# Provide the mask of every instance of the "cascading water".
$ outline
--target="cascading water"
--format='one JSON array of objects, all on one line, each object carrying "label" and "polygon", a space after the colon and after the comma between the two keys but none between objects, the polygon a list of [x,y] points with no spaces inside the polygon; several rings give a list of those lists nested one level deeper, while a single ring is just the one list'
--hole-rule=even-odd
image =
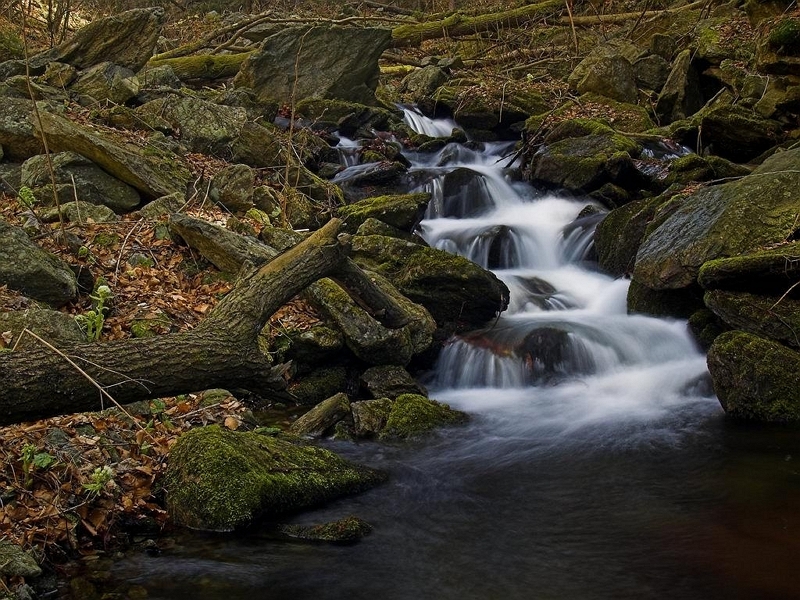
[{"label": "cascading water", "polygon": [[[627,599],[740,600],[797,597],[800,482],[792,457],[800,453],[795,433],[741,431],[727,420],[705,384],[705,361],[688,336],[685,323],[626,314],[627,283],[598,273],[590,261],[592,231],[602,211],[588,202],[538,195],[527,185],[512,180],[503,168],[509,145],[450,145],[437,154],[406,154],[414,165],[411,179],[434,195],[420,230],[431,245],[464,255],[496,272],[511,288],[511,307],[494,322],[449,342],[428,382],[431,395],[471,414],[471,423],[410,444],[332,442],[335,452],[390,473],[388,484],[297,518],[301,524],[321,523],[355,513],[373,525],[374,533],[355,546],[309,545],[275,541],[267,529],[224,538],[186,534],[160,556],[136,555],[114,565],[113,580],[120,586],[144,586],[151,600],[250,600],[254,597],[300,600],[434,600]],[[419,131],[446,137],[454,123],[407,112],[407,121]],[[344,181],[354,169],[354,141],[343,150]]]}]

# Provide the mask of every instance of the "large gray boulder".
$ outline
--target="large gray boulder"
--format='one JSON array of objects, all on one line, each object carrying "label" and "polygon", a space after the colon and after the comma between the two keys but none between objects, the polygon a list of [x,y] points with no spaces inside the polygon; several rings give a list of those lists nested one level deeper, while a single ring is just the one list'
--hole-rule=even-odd
[{"label": "large gray boulder", "polygon": [[135,189],[110,175],[87,158],[77,153],[68,151],[50,155],[53,171],[51,175],[46,155],[38,155],[27,160],[22,164],[21,184],[34,190],[35,196],[45,203],[52,198],[52,182],[54,176],[60,201],[66,203],[76,199],[93,204],[106,206],[117,213],[127,212],[139,205],[141,198]]},{"label": "large gray boulder", "polygon": [[104,62],[112,62],[135,72],[141,69],[152,56],[164,22],[164,10],[160,8],[144,8],[130,10],[94,21],[81,29],[71,38],[52,49],[32,57],[32,66],[36,68],[53,61],[70,64],[82,70]]},{"label": "large gray boulder", "polygon": [[684,119],[698,111],[703,105],[699,76],[692,63],[692,54],[690,49],[686,49],[679,54],[673,62],[669,75],[659,95],[655,110],[657,115],[661,118],[662,122],[669,123],[677,120]]},{"label": "large gray boulder", "polygon": [[800,148],[775,154],[749,175],[737,181],[701,189],[690,197],[649,235],[639,249],[633,276],[635,280],[653,289],[673,289],[687,287],[696,280],[700,267],[707,261],[751,252],[768,245],[780,243],[790,239],[798,229],[797,215],[800,211],[800,200],[794,191],[800,187]]},{"label": "large gray boulder", "polygon": [[99,101],[108,100],[116,104],[124,104],[139,93],[140,85],[132,70],[109,62],[104,62],[91,67],[80,74],[78,78],[71,86],[71,91],[89,96]]},{"label": "large gray boulder", "polygon": [[227,531],[245,525],[258,516],[272,517],[327,502],[343,495],[363,491],[381,482],[386,477],[380,472],[348,462],[327,450],[287,439],[271,437],[250,432],[232,432],[218,426],[195,428],[182,435],[171,450],[165,481],[168,511],[177,524],[201,530]]},{"label": "large gray boulder", "polygon": [[0,145],[3,149],[6,160],[19,161],[44,152],[42,141],[36,137],[33,122],[34,105],[32,101],[24,98],[4,97],[0,103]]},{"label": "large gray boulder", "polygon": [[284,29],[266,38],[259,49],[245,61],[234,81],[235,87],[251,87],[261,99],[283,102],[308,98],[332,98],[357,102],[370,105],[376,103],[374,94],[379,76],[378,60],[383,51],[388,47],[391,37],[390,29],[368,28],[347,28],[335,26],[303,26]]},{"label": "large gray boulder", "polygon": [[146,142],[142,147],[117,137],[111,133],[90,128],[53,113],[41,112],[41,134],[46,135],[51,151],[71,151],[84,156],[92,161],[112,176],[135,188],[149,200],[177,192],[184,193],[191,179],[191,174],[181,157],[153,143]]},{"label": "large gray boulder", "polygon": [[56,307],[61,306],[76,298],[77,293],[77,283],[76,278],[69,266],[58,258],[47,252],[30,240],[23,230],[4,222],[0,221],[0,285],[5,285],[34,299],[43,301]]},{"label": "large gray boulder", "polygon": [[580,94],[589,93],[595,93],[621,102],[636,103],[638,96],[635,80],[635,73],[631,62],[626,58],[620,55],[611,55],[607,56],[589,56],[576,69],[576,73],[570,77],[570,82]]},{"label": "large gray boulder", "polygon": [[700,123],[703,143],[715,154],[734,161],[743,162],[753,159],[778,143],[782,136],[781,125],[776,121],[763,118],[752,110],[736,105],[713,106],[708,112],[704,112]]}]

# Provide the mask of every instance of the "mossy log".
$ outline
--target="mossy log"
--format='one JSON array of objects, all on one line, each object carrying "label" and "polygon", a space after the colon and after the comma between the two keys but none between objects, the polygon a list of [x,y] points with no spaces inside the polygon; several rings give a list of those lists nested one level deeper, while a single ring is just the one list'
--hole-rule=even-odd
[{"label": "mossy log", "polygon": [[170,66],[177,77],[183,81],[210,81],[236,76],[243,62],[253,52],[245,52],[228,55],[213,55],[209,54],[160,59],[151,59],[146,66],[150,68],[166,65]]},{"label": "mossy log", "polygon": [[402,47],[418,45],[425,40],[460,36],[492,31],[502,28],[517,27],[535,19],[550,16],[565,6],[562,0],[547,0],[536,4],[528,4],[514,9],[467,16],[461,13],[455,13],[441,20],[401,25],[392,30],[392,47]]},{"label": "mossy log", "polygon": [[271,315],[281,306],[311,283],[335,270],[347,256],[346,241],[339,241],[340,221],[335,219],[308,238],[261,267],[242,274],[235,287],[193,331],[150,338],[77,345],[59,353],[45,346],[31,350],[0,353],[0,425],[44,418],[55,415],[108,408],[111,403],[100,394],[98,386],[108,391],[119,404],[219,387],[250,389],[262,393],[282,388],[280,368],[273,366],[258,348],[257,337]]}]

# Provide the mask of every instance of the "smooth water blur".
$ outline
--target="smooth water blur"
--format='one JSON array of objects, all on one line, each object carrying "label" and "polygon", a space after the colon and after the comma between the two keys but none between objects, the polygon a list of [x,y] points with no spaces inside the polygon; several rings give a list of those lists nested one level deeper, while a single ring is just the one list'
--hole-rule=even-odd
[{"label": "smooth water blur", "polygon": [[[493,270],[508,284],[512,295],[510,309],[484,329],[450,340],[426,382],[433,397],[471,414],[471,423],[412,443],[329,443],[339,454],[390,473],[388,484],[299,517],[296,523],[320,523],[355,513],[373,525],[375,532],[354,546],[277,542],[266,524],[239,536],[180,535],[175,546],[157,557],[137,555],[117,564],[112,577],[118,586],[143,585],[153,600],[268,599],[494,600],[567,599],[759,599],[800,597],[800,515],[799,436],[789,429],[747,429],[726,420],[709,387],[704,357],[695,347],[684,322],[626,314],[627,282],[598,273],[587,260],[599,209],[588,202],[537,195],[505,170],[508,145],[493,145],[481,152],[451,145],[438,154],[410,156],[433,200],[420,231],[431,245],[464,255]],[[453,123],[429,121],[409,110],[407,121],[430,135],[448,135]]]}]

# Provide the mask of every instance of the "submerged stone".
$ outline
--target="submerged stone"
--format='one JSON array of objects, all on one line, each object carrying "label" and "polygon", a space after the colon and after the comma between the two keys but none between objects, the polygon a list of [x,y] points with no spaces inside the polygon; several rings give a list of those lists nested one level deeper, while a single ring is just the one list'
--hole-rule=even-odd
[{"label": "submerged stone", "polygon": [[309,541],[343,543],[354,543],[372,532],[372,526],[358,517],[351,516],[331,522],[317,525],[281,525],[278,531],[292,538]]}]

